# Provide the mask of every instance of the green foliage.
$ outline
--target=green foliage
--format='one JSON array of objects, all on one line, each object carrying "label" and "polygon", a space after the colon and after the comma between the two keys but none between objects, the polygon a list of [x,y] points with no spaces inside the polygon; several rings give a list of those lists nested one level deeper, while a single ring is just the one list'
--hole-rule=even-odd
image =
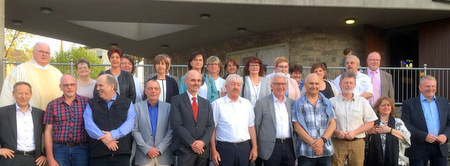
[{"label": "green foliage", "polygon": [[[4,28],[4,40],[5,38],[4,44],[5,52],[4,57],[5,57],[7,61],[14,62],[24,62],[29,60],[32,58],[31,54],[26,54],[32,51],[32,46],[29,45],[24,41],[34,38],[33,34],[15,30],[13,29]],[[14,54],[14,57],[11,57],[12,54]]]},{"label": "green foliage", "polygon": [[[69,50],[56,52],[54,56],[51,59],[51,63],[70,63],[70,60],[73,59],[74,66],[73,67],[75,77],[77,77],[78,78],[75,64],[78,59],[82,59],[82,58],[86,59],[90,62],[91,66],[91,70],[90,77],[94,79],[96,79],[98,75],[100,72],[105,70],[105,66],[92,66],[92,64],[100,64],[103,62],[102,61],[95,52],[89,50],[83,47],[76,47],[72,46]],[[62,65],[53,65],[57,68],[64,74],[70,74],[70,66]]]}]

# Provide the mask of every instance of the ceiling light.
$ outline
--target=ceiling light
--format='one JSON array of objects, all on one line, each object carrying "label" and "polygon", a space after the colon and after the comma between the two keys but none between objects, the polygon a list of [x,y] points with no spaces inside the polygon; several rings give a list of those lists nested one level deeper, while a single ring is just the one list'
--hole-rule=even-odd
[{"label": "ceiling light", "polygon": [[116,43],[111,43],[110,46],[113,47],[118,47],[118,44]]},{"label": "ceiling light", "polygon": [[246,32],[247,31],[246,28],[244,28],[240,27],[242,28],[237,28],[237,31],[240,33]]},{"label": "ceiling light", "polygon": [[210,15],[205,13],[206,14],[201,14],[200,17],[202,20],[209,20],[210,19]]},{"label": "ceiling light", "polygon": [[350,25],[355,23],[355,19],[346,19],[345,22],[346,24]]},{"label": "ceiling light", "polygon": [[15,26],[19,26],[22,25],[22,21],[18,20],[12,20],[12,24]]},{"label": "ceiling light", "polygon": [[52,9],[47,7],[41,7],[41,13],[46,14],[51,14],[52,13]]},{"label": "ceiling light", "polygon": [[165,49],[169,48],[169,45],[163,44],[165,45],[160,45],[162,46],[160,47]]}]

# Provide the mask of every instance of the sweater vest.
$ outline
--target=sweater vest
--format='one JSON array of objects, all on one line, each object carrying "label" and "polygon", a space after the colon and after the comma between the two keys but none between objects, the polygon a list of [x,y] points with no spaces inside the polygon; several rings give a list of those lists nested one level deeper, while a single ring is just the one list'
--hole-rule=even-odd
[{"label": "sweater vest", "polygon": [[[108,109],[107,102],[99,97],[95,97],[89,100],[88,103],[92,110],[93,121],[97,125],[100,130],[106,131],[110,131],[118,128],[126,121],[127,117],[128,110],[130,106],[131,100],[118,94],[116,100],[112,104],[109,110]],[[131,154],[131,147],[132,143],[131,132],[123,137],[117,140],[119,149],[117,151],[113,151],[109,150],[105,144],[100,140],[90,138],[90,157],[99,157],[107,155],[120,154]]]}]

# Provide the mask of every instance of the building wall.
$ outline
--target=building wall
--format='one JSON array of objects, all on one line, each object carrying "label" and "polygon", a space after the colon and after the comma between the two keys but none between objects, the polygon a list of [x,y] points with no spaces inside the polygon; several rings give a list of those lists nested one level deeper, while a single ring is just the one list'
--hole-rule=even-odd
[{"label": "building wall", "polygon": [[364,43],[363,26],[357,27],[345,26],[347,27],[336,28],[332,27],[310,28],[290,28],[267,32],[259,34],[248,32],[249,36],[242,38],[228,40],[214,44],[177,52],[170,54],[172,58],[172,64],[187,64],[189,53],[199,48],[205,52],[207,57],[213,55],[217,56],[223,61],[227,60],[225,56],[227,52],[237,51],[252,48],[282,43],[289,43],[290,63],[300,64],[304,66],[311,66],[313,63],[325,61],[330,66],[340,66],[342,61],[343,55],[342,51],[348,47],[353,48],[354,54],[360,57],[364,57],[365,52]]}]

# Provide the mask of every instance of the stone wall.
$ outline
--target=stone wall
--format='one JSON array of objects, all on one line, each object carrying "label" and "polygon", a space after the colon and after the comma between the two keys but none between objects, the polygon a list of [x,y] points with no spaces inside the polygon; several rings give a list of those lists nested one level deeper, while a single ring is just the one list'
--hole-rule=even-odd
[{"label": "stone wall", "polygon": [[354,54],[360,57],[364,57],[364,52],[363,27],[347,27],[336,28],[332,27],[328,28],[291,28],[266,32],[259,34],[248,32],[243,32],[250,35],[240,38],[227,40],[222,42],[181,51],[170,54],[172,58],[173,64],[187,64],[189,54],[194,50],[201,49],[205,52],[207,57],[213,55],[217,56],[223,61],[227,60],[225,56],[227,52],[237,51],[252,48],[282,43],[289,43],[290,63],[300,64],[304,66],[310,66],[314,63],[323,61],[327,62],[328,66],[340,66],[343,56],[342,51],[348,47],[353,48]]}]

